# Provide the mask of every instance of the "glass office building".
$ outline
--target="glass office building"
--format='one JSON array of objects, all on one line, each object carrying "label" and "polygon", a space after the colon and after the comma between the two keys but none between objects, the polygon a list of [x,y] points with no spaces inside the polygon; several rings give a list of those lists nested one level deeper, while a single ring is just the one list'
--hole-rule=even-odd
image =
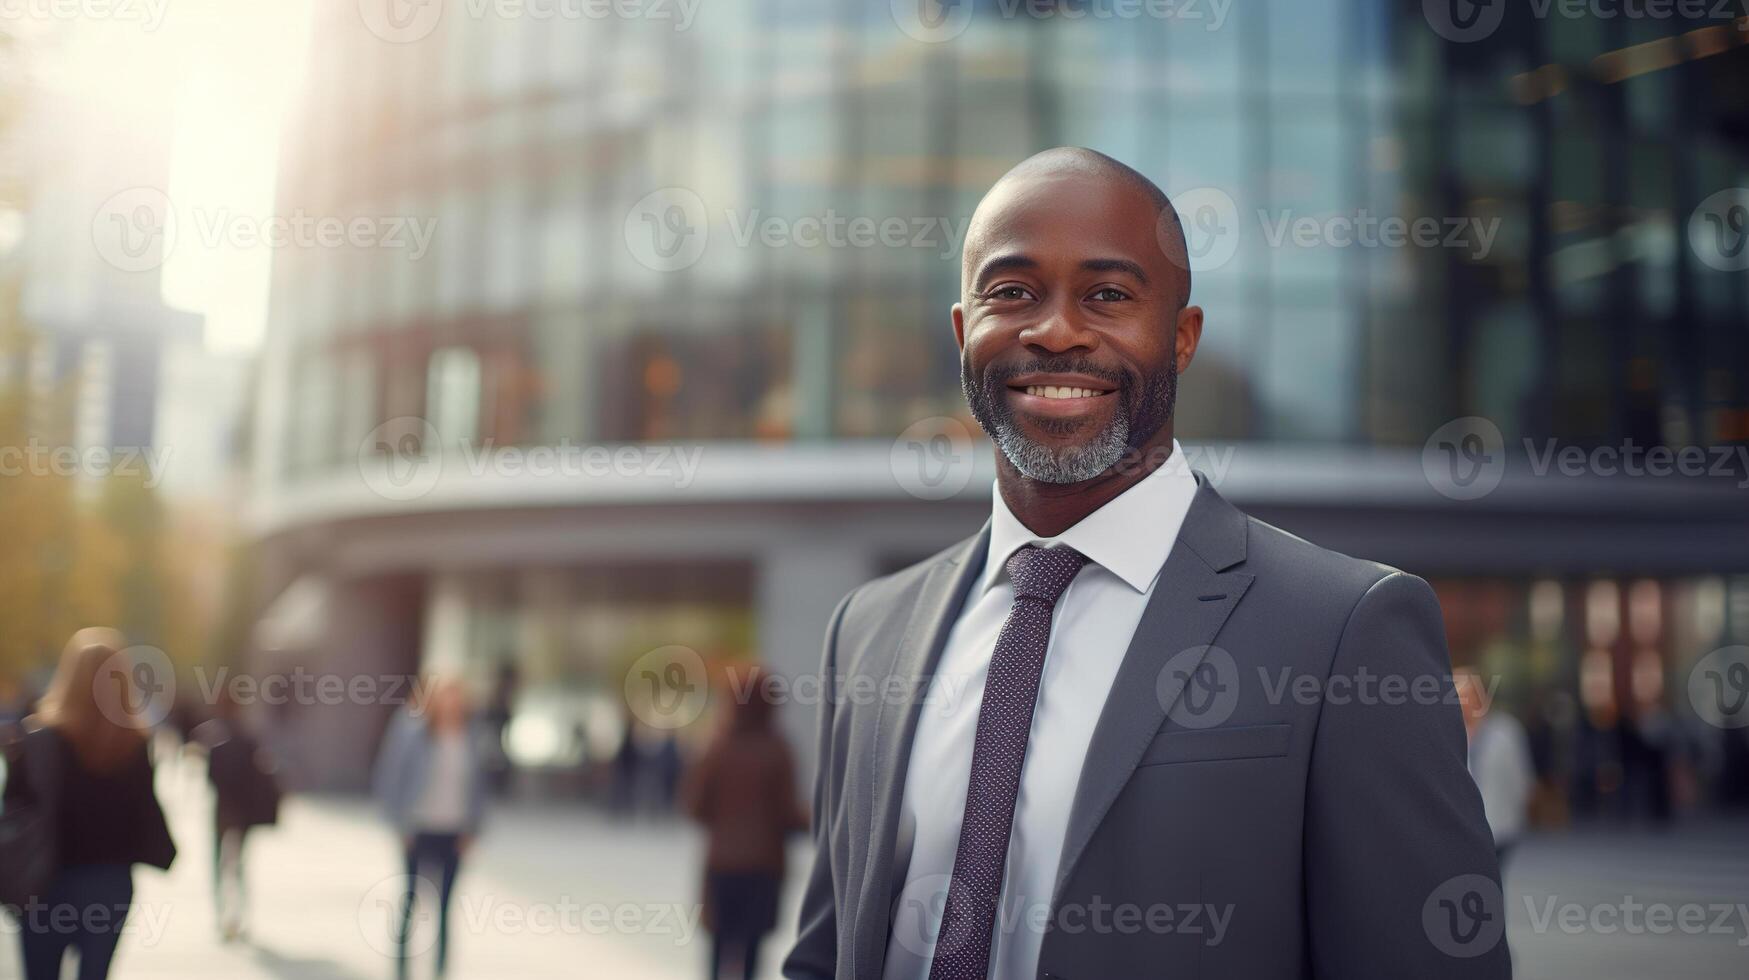
[{"label": "glass office building", "polygon": [[[319,582],[327,626],[277,654],[377,672],[456,665],[485,677],[501,658],[518,662],[529,696],[610,706],[628,665],[664,644],[696,649],[706,664],[756,656],[789,673],[811,670],[829,609],[848,588],[971,534],[987,511],[992,462],[963,407],[947,308],[958,297],[960,235],[980,194],[1006,169],[1039,147],[1079,143],[1119,157],[1155,179],[1182,209],[1208,329],[1180,392],[1180,438],[1203,447],[1221,492],[1259,515],[1328,545],[1432,577],[1448,604],[1455,658],[1501,671],[1521,706],[1570,697],[1606,726],[1647,700],[1675,703],[1694,658],[1749,636],[1749,467],[1685,479],[1549,472],[1546,453],[1693,448],[1712,460],[1749,439],[1749,279],[1739,262],[1749,182],[1749,54],[1740,20],[1611,17],[1402,0],[1153,3],[961,0],[627,3],[614,18],[587,4],[427,4],[322,0],[312,29],[307,97],[286,133],[279,209],[430,231],[426,245],[310,247],[278,252],[255,443],[265,603],[297,582]],[[1506,471],[1491,494],[1449,493],[1424,465],[1447,424],[1479,417],[1493,426]],[[437,470],[385,485],[379,451],[412,445]],[[914,473],[945,434],[947,482]],[[598,451],[625,465],[535,465]],[[1648,695],[1646,656],[1669,687]]]}]

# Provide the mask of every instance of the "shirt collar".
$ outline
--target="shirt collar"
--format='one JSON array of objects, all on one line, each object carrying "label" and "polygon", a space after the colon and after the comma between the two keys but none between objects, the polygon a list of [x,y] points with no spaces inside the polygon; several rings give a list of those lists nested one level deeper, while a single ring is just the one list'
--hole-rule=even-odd
[{"label": "shirt collar", "polygon": [[1009,510],[998,489],[994,487],[989,548],[978,586],[979,595],[993,586],[1006,575],[1005,562],[1018,548],[1030,544],[1042,547],[1061,545],[1073,548],[1138,591],[1146,593],[1163,566],[1198,488],[1180,444],[1174,439],[1170,458],[1133,486],[1054,538],[1035,535]]}]

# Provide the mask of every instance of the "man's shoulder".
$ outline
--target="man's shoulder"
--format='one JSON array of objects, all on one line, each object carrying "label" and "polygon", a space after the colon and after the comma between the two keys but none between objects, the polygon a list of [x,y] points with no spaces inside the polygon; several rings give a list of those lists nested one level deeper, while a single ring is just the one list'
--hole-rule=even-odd
[{"label": "man's shoulder", "polygon": [[1432,589],[1423,579],[1382,562],[1356,557],[1327,548],[1247,514],[1245,518],[1247,543],[1245,561],[1237,568],[1255,577],[1254,591],[1270,597],[1278,612],[1291,615],[1336,614],[1345,619],[1360,608],[1370,596],[1374,607],[1438,606]]},{"label": "man's shoulder", "polygon": [[957,542],[926,558],[857,586],[841,602],[840,629],[846,629],[869,624],[883,619],[896,611],[908,610],[921,596],[932,575],[938,571],[957,567],[965,561],[982,562],[982,555],[974,545],[983,537],[980,532]]},{"label": "man's shoulder", "polygon": [[1251,597],[1262,599],[1273,617],[1302,624],[1322,623],[1345,634],[1358,623],[1402,622],[1402,616],[1438,623],[1441,619],[1437,594],[1424,579],[1381,562],[1358,558],[1320,546],[1248,515],[1248,547],[1246,561],[1239,567],[1256,577]]},{"label": "man's shoulder", "polygon": [[1247,538],[1246,570],[1255,575],[1268,574],[1286,576],[1302,587],[1343,592],[1364,591],[1383,579],[1400,573],[1399,569],[1377,561],[1352,556],[1320,545],[1246,514]]}]

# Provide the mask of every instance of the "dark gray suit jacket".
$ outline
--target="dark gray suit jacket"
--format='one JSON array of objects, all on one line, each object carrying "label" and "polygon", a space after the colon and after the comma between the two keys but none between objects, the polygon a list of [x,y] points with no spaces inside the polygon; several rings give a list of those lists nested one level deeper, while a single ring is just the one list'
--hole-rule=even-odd
[{"label": "dark gray suit jacket", "polygon": [[[1497,862],[1478,794],[1466,769],[1466,738],[1451,687],[1440,609],[1425,581],[1378,564],[1337,555],[1242,514],[1199,478],[1199,489],[1119,670],[1095,730],[1075,793],[1040,958],[1040,977],[1100,980],[1147,977],[1218,980],[1505,978],[1510,976]],[[904,778],[923,693],[987,549],[987,531],[939,555],[859,588],[839,603],[826,638],[815,815],[816,859],[803,897],[799,938],[783,967],[786,977],[878,980],[905,871],[893,859]]]}]

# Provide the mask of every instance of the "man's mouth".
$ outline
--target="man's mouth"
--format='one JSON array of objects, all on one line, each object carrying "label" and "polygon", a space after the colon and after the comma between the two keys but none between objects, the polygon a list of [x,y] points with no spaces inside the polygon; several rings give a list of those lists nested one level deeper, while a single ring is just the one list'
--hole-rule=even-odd
[{"label": "man's mouth", "polygon": [[1033,374],[1014,377],[1007,382],[1010,403],[1016,410],[1041,418],[1084,418],[1110,410],[1108,398],[1118,391],[1114,385],[1095,376],[1083,374],[1048,375]]},{"label": "man's mouth", "polygon": [[1012,389],[1032,396],[1053,399],[1091,398],[1110,393],[1110,389],[1099,389],[1069,386],[1043,385],[1028,385]]}]

